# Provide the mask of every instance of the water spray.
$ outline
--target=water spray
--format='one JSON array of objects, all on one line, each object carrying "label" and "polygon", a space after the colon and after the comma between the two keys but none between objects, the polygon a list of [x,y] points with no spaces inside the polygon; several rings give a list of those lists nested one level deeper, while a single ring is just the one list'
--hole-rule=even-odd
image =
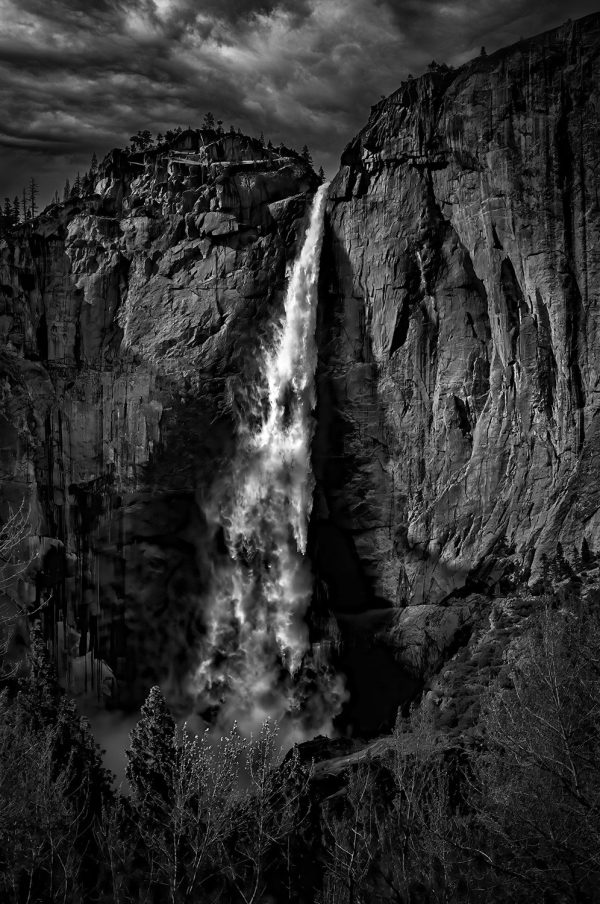
[{"label": "water spray", "polygon": [[230,477],[230,492],[217,504],[216,523],[223,530],[229,557],[225,564],[216,565],[206,611],[207,632],[200,662],[193,679],[193,692],[200,707],[217,709],[224,724],[236,719],[244,729],[253,730],[267,717],[277,719],[299,738],[331,729],[331,721],[345,699],[341,679],[325,666],[308,663],[309,641],[305,617],[312,594],[312,577],[305,556],[314,485],[310,456],[314,427],[316,348],[315,335],[320,252],[323,234],[327,185],[322,185],[315,195],[302,248],[295,262],[286,293],[284,310],[268,350],[263,353],[262,379],[238,425],[238,447]]}]

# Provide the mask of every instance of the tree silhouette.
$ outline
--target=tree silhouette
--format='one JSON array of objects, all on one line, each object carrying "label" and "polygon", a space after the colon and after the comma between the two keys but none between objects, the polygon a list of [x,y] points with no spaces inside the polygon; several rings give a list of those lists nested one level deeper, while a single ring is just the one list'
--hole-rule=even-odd
[{"label": "tree silhouette", "polygon": [[138,150],[144,150],[152,144],[152,136],[150,131],[146,129],[147,130],[140,130],[134,135],[129,138],[134,152]]},{"label": "tree silhouette", "polygon": [[31,177],[28,186],[28,196],[29,206],[31,213],[31,218],[35,217],[36,213],[36,199],[39,193],[38,185],[34,177]]},{"label": "tree silhouette", "polygon": [[18,701],[21,712],[28,723],[35,731],[56,724],[62,693],[58,683],[55,667],[51,660],[40,627],[35,627],[32,632],[29,654],[30,669],[28,676],[21,680]]},{"label": "tree silhouette", "polygon": [[173,779],[177,758],[177,747],[174,721],[159,687],[155,686],[151,689],[147,698],[141,709],[141,717],[136,726],[130,734],[131,746],[127,753],[126,775],[129,781],[134,798],[143,807],[146,802],[153,801],[152,809],[156,809],[156,801],[161,801],[167,806],[173,794]]},{"label": "tree silhouette", "polygon": [[1,219],[2,230],[10,229],[17,221],[15,217],[12,205],[9,198],[5,196]]}]

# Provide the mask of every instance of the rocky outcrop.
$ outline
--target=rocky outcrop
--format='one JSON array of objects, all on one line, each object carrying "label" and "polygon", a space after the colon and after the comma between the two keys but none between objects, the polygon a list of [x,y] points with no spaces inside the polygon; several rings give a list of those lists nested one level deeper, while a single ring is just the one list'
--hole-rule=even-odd
[{"label": "rocky outcrop", "polygon": [[341,169],[332,184],[322,264],[319,417],[313,457],[319,486],[312,534],[323,594],[334,611],[347,614],[392,609],[384,635],[402,665],[427,677],[449,656],[461,632],[464,640],[486,597],[526,582],[533,588],[558,547],[569,560],[580,553],[584,540],[592,551],[600,548],[600,298],[600,211],[598,205],[600,165],[600,16],[595,15],[491,55],[481,57],[456,70],[433,64],[423,77],[409,81],[373,108],[368,124],[343,153]]},{"label": "rocky outcrop", "polygon": [[202,598],[213,558],[222,552],[204,511],[214,482],[224,474],[234,440],[234,410],[255,375],[261,337],[282,301],[288,263],[303,225],[306,200],[319,183],[309,166],[294,152],[275,151],[245,136],[190,130],[169,145],[133,154],[114,151],[86,183],[81,196],[47,210],[0,242],[1,417],[0,433],[3,479],[0,488],[4,508],[26,496],[31,507],[32,533],[52,539],[53,565],[46,555],[38,558],[37,576],[19,587],[23,599],[51,597],[48,624],[59,620],[80,632],[80,655],[90,650],[109,660],[124,690],[136,698],[156,679],[178,681],[189,668],[195,637],[203,631]]}]

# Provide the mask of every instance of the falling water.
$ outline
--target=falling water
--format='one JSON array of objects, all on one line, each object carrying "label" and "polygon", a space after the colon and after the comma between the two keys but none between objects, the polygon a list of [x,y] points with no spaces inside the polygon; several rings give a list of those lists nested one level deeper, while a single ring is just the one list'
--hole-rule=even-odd
[{"label": "falling water", "polygon": [[323,185],[315,196],[302,249],[295,263],[286,294],[284,312],[269,349],[263,353],[262,380],[239,423],[238,449],[228,492],[216,507],[215,521],[224,531],[228,554],[226,562],[215,567],[207,613],[207,631],[202,660],[194,677],[194,691],[202,709],[217,708],[224,722],[234,718],[250,731],[267,716],[289,724],[296,736],[326,729],[331,718],[338,711],[344,696],[340,681],[324,666],[311,661],[305,616],[312,592],[311,573],[305,555],[314,484],[310,460],[315,400],[314,380],[317,356],[315,337],[318,274],[327,186]]}]

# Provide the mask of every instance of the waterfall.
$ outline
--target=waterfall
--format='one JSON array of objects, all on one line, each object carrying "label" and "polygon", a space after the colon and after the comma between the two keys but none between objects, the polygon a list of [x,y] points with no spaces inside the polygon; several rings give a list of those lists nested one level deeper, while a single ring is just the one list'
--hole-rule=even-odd
[{"label": "waterfall", "polygon": [[252,393],[238,425],[238,449],[228,481],[228,492],[215,503],[214,521],[223,529],[228,555],[225,563],[216,564],[205,615],[207,630],[202,657],[194,677],[194,694],[204,710],[216,708],[223,723],[236,719],[246,731],[253,729],[269,716],[289,725],[297,737],[326,729],[344,699],[341,681],[321,662],[311,661],[305,617],[312,593],[312,578],[305,555],[314,484],[310,458],[315,398],[317,288],[327,186],[322,185],[315,196],[303,245],[294,265],[286,294],[284,311],[269,348],[263,352],[260,383]]}]

